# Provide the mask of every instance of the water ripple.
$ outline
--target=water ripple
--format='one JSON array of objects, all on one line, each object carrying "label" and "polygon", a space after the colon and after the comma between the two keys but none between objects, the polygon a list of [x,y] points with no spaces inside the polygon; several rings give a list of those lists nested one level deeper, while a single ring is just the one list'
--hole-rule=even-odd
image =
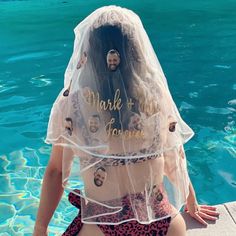
[{"label": "water ripple", "polygon": [[214,84],[216,83],[212,84],[204,85],[204,88],[214,87],[218,86],[218,84]]},{"label": "water ripple", "polygon": [[10,57],[4,61],[7,63],[10,63],[24,60],[39,59],[55,57],[59,56],[62,54],[59,52],[53,51],[49,52],[51,51],[44,51],[46,52],[39,51],[41,52],[36,52],[28,53],[17,55]]},{"label": "water ripple", "polygon": [[205,107],[206,113],[215,114],[220,114],[224,115],[226,114],[230,114],[236,111],[234,108],[229,108],[231,107],[225,108],[218,108],[210,106],[207,106]]},{"label": "water ripple", "polygon": [[31,78],[30,83],[32,83],[34,86],[39,87],[43,87],[47,86],[52,83],[51,79],[46,77],[45,75],[41,75],[36,77]]},{"label": "water ripple", "polygon": [[190,98],[197,98],[198,96],[198,92],[190,92],[189,95]]},{"label": "water ripple", "polygon": [[222,69],[222,68],[225,69],[230,69],[232,67],[229,65],[214,65],[214,67]]},{"label": "water ripple", "polygon": [[14,105],[23,104],[33,101],[37,100],[36,99],[35,97],[31,97],[19,96],[16,95],[9,97],[5,99],[1,99],[0,103],[0,107],[2,108],[4,107],[8,107],[10,105]]},{"label": "water ripple", "polygon": [[181,101],[181,104],[179,108],[180,111],[185,110],[193,109],[196,108],[192,105],[188,103],[183,101],[182,103]]},{"label": "water ripple", "polygon": [[236,99],[235,99],[228,101],[228,104],[231,105],[236,105]]},{"label": "water ripple", "polygon": [[0,93],[5,93],[3,92],[14,90],[14,89],[20,87],[16,85],[4,87],[4,85],[0,85]]}]

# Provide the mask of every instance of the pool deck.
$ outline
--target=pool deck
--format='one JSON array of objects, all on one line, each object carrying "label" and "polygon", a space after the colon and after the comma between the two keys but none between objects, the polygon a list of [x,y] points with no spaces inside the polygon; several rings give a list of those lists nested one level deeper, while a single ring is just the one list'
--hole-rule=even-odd
[{"label": "pool deck", "polygon": [[212,222],[208,221],[209,225],[206,227],[197,222],[196,220],[191,217],[186,213],[182,213],[183,216],[185,220],[187,227],[187,236],[236,236],[236,201],[232,202],[230,202],[218,205],[216,205],[217,208],[220,213],[219,219],[215,222]]}]

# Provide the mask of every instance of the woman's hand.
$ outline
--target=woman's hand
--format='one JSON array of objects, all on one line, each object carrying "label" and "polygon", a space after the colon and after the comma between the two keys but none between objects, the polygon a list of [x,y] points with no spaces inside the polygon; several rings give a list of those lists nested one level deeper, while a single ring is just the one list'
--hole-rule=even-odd
[{"label": "woman's hand", "polygon": [[185,206],[185,212],[189,213],[190,215],[202,224],[206,226],[208,225],[206,221],[203,219],[212,220],[214,220],[212,221],[219,219],[215,216],[219,216],[219,213],[215,210],[217,210],[216,207],[204,205],[199,205],[197,201],[194,189],[192,184],[190,180],[189,189],[189,195],[187,199],[187,202]]},{"label": "woman's hand", "polygon": [[195,196],[190,194],[188,198],[187,197],[187,202],[185,206],[185,212],[189,213],[190,215],[202,224],[206,226],[209,224],[203,219],[211,220],[213,221],[219,219],[215,216],[219,216],[219,213],[215,210],[217,210],[216,207],[205,205],[199,205],[196,200]]}]

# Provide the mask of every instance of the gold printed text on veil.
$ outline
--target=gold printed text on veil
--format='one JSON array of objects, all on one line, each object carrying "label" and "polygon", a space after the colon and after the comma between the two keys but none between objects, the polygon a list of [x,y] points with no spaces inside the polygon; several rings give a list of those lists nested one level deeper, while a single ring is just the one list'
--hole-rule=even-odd
[{"label": "gold printed text on veil", "polygon": [[127,139],[132,138],[144,138],[144,134],[143,130],[122,130],[114,128],[113,130],[112,125],[115,121],[115,118],[113,118],[106,124],[107,134],[108,132],[108,137],[111,136],[116,136],[125,135],[123,136]]},{"label": "gold printed text on veil", "polygon": [[[96,94],[94,91],[90,90],[86,100],[90,105],[95,107],[97,111],[97,112],[101,112],[102,110],[106,111],[108,110],[113,111],[111,110],[116,110],[120,111],[123,105],[120,96],[120,91],[121,90],[117,89],[114,95],[114,99],[112,100],[108,99],[107,101],[101,100],[100,99],[100,95],[97,91]],[[112,124],[115,122],[115,118],[111,118],[111,120],[106,124],[106,128],[108,136],[118,136],[122,135],[126,138],[128,139],[133,137],[136,138],[144,138],[144,134],[143,130],[122,130],[114,128],[112,128]],[[134,104],[131,98],[127,103],[128,109],[130,110]]]},{"label": "gold printed text on veil", "polygon": [[121,110],[123,104],[121,104],[120,91],[121,90],[117,89],[114,95],[114,99],[112,102],[109,98],[107,101],[101,100],[100,101],[100,96],[98,92],[94,93],[93,91],[89,91],[89,95],[88,100],[89,104],[96,107],[97,111],[99,112],[103,110]]}]

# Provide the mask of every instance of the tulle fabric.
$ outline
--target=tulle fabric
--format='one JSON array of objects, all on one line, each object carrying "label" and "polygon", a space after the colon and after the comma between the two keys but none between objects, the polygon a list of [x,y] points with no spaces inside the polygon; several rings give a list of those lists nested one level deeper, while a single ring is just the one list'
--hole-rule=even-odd
[{"label": "tulle fabric", "polygon": [[[106,6],[98,9],[85,18],[74,30],[75,34],[74,50],[65,73],[64,86],[55,101],[51,110],[45,143],[63,146],[63,186],[83,198],[81,205],[82,222],[94,224],[117,224],[134,219],[141,223],[148,223],[168,217],[174,214],[173,208],[179,210],[185,202],[189,192],[189,177],[187,171],[185,152],[183,146],[194,134],[193,130],[183,121],[170,94],[165,76],[148,37],[138,16],[133,12],[127,9],[115,6]],[[163,210],[163,202],[169,210]],[[127,217],[127,210],[132,217]],[[79,193],[73,189],[80,189]]]}]

